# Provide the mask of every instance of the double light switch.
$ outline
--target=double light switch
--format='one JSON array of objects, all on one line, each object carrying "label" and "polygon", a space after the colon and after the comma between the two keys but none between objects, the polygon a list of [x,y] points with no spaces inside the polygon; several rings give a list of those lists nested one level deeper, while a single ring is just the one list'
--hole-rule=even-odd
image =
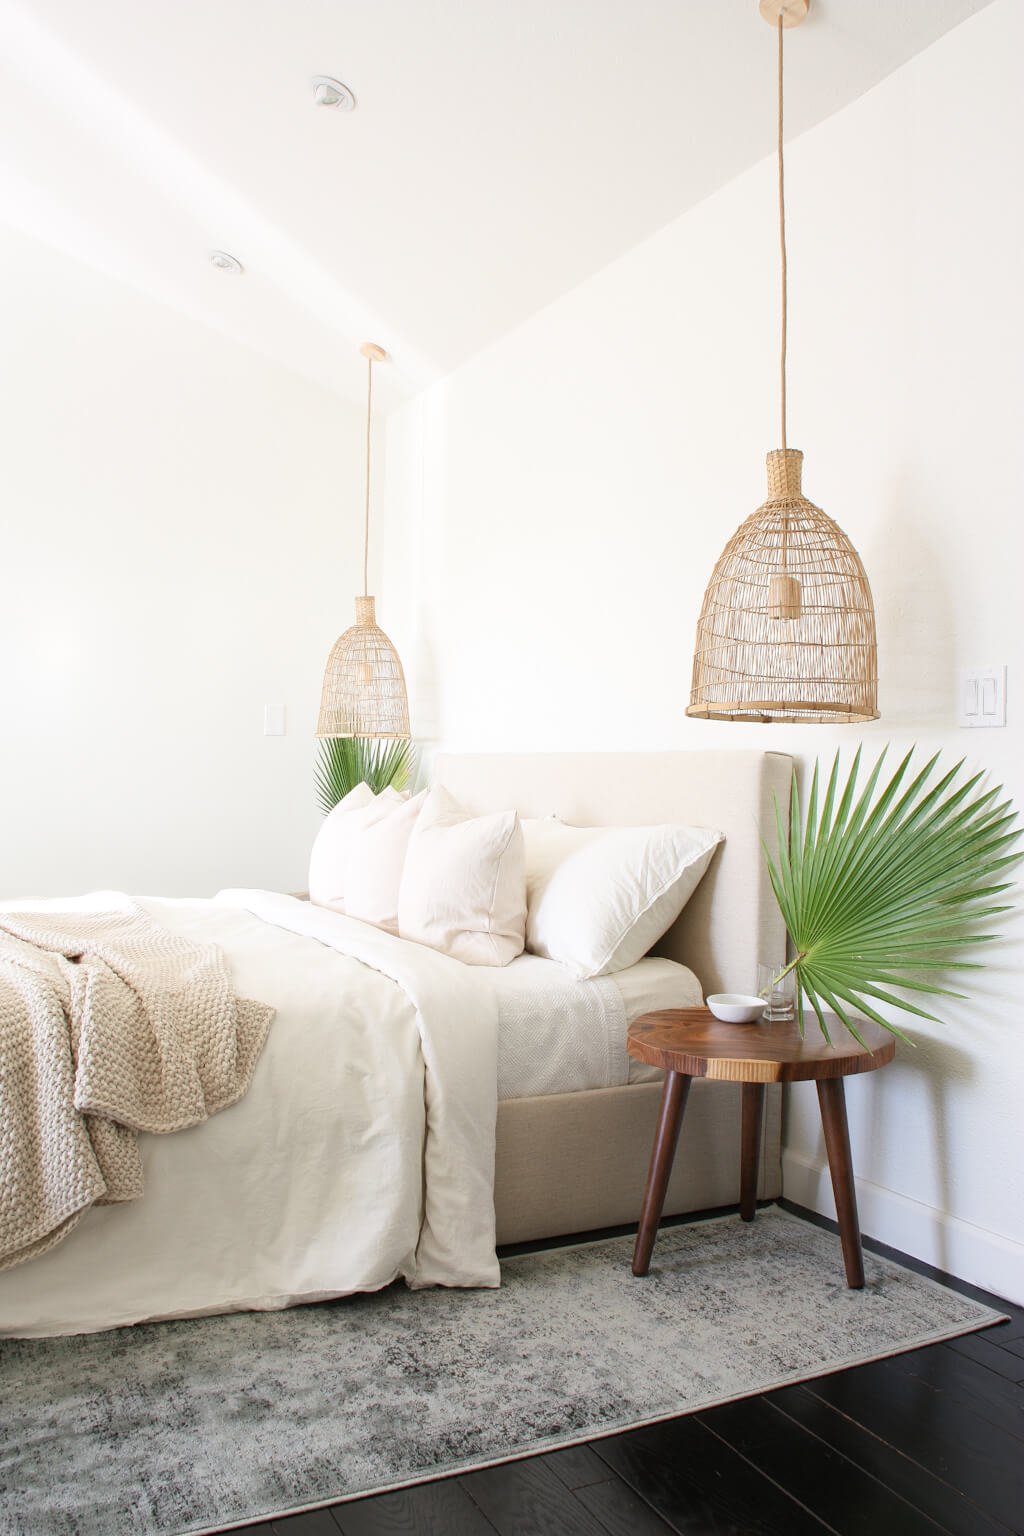
[{"label": "double light switch", "polygon": [[966,728],[1006,726],[1006,666],[1001,667],[966,669],[960,673],[960,704],[959,725]]}]

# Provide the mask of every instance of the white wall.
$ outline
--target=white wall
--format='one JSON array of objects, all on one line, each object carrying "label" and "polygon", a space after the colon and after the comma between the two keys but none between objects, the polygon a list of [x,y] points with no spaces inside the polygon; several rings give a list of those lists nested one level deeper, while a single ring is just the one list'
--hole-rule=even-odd
[{"label": "white wall", "polygon": [[[397,615],[391,630],[413,678],[414,730],[452,749],[767,746],[808,757],[856,744],[937,747],[988,768],[1024,807],[1024,649],[1019,605],[1024,493],[1024,189],[1018,161],[1024,126],[1018,62],[1024,53],[1024,6],[998,0],[861,100],[791,146],[787,163],[791,254],[790,444],[806,449],[804,487],[853,537],[874,585],[880,644],[882,722],[858,733],[685,721],[694,628],[704,585],[725,540],[764,497],[763,452],[778,446],[775,166],[768,160],[551,307],[392,418],[389,430],[390,559],[384,581]],[[1016,920],[970,1002],[942,1007],[946,1025],[913,1028],[920,1045],[876,1078],[851,1082],[849,1101],[865,1231],[1024,1302],[1024,1237],[1022,925]],[[793,1091],[786,1135],[786,1191],[799,1201],[832,1210],[813,1092]],[[955,726],[956,668],[1009,663],[1009,728],[968,734]]]},{"label": "white wall", "polygon": [[[361,584],[361,411],[219,335],[24,237],[1,231],[0,270],[6,319],[0,359],[0,428],[3,489],[2,596],[0,606],[3,707],[0,711],[0,897],[53,894],[108,887],[173,894],[209,894],[224,884],[304,887],[308,850],[318,819],[312,784],[313,740],[323,662],[336,634],[353,620],[352,596]],[[261,735],[265,702],[288,706],[288,734],[281,739]]]}]

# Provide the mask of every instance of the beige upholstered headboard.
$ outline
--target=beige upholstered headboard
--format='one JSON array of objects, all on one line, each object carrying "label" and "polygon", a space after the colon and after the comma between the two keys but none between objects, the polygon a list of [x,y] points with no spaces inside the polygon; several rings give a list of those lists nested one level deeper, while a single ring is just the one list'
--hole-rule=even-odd
[{"label": "beige upholstered headboard", "polygon": [[785,952],[785,931],[764,865],[760,835],[772,846],[775,839],[773,791],[778,798],[786,822],[792,759],[782,754],[739,750],[648,753],[437,755],[432,780],[445,786],[468,809],[477,813],[513,807],[523,816],[542,817],[553,813],[570,823],[580,825],[641,825],[673,822],[718,827],[725,835],[711,866],[679,920],[657,947],[657,952],[687,964],[697,975],[705,990],[753,990],[756,962],[781,960]]}]

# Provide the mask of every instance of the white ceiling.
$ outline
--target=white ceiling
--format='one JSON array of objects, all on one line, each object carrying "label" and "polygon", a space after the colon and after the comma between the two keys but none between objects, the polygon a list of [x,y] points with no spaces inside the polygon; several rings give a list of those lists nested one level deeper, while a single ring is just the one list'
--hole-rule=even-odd
[{"label": "white ceiling", "polygon": [[[446,373],[771,151],[774,140],[774,39],[752,0],[0,0],[0,217],[358,400],[365,386],[358,342],[375,339],[391,352],[395,367],[377,372],[385,406]],[[787,132],[793,136],[844,106],[989,0],[813,0],[809,20],[787,36]],[[353,88],[359,108],[347,115],[313,106],[309,78],[333,74]],[[207,262],[211,248],[226,248],[246,265],[242,277],[220,275]]]}]

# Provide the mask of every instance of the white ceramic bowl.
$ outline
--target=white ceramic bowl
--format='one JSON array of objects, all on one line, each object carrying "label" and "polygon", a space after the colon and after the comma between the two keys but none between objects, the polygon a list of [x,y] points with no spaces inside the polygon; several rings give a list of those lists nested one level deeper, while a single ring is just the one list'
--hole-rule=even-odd
[{"label": "white ceramic bowl", "polygon": [[715,1017],[722,1021],[737,1024],[755,1022],[761,1018],[766,1006],[766,1000],[752,995],[729,993],[710,995],[706,1000],[708,1007]]}]

